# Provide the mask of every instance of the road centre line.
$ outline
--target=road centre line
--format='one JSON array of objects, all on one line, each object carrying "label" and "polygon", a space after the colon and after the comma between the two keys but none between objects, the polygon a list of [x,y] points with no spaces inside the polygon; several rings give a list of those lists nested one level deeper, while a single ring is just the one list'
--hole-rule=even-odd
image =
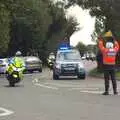
[{"label": "road centre line", "polygon": [[70,84],[72,85],[68,84],[64,84],[52,83],[43,83],[46,85],[50,85],[60,87],[67,87],[71,89],[69,90],[99,90],[101,88],[96,87],[82,86],[75,84]]},{"label": "road centre line", "polygon": [[6,108],[1,108],[0,106],[0,111],[4,111],[1,113],[0,112],[0,117],[7,116],[13,114],[15,112],[5,109]]},{"label": "road centre line", "polygon": [[45,83],[43,84],[49,85],[53,85],[59,87],[79,87],[81,86],[77,84],[73,84],[69,83],[71,84],[61,83],[62,84],[58,83]]},{"label": "road centre line", "polygon": [[58,88],[57,87],[47,86],[43,84],[37,83],[36,83],[33,85],[39,86],[45,88],[53,89],[54,90],[58,90]]}]

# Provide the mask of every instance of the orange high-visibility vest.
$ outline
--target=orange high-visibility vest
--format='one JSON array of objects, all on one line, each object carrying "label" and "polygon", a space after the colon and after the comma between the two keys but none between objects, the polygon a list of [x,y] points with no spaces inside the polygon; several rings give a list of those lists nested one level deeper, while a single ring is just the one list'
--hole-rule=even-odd
[{"label": "orange high-visibility vest", "polygon": [[101,51],[103,55],[103,64],[108,65],[115,65],[116,57],[116,55],[119,49],[119,46],[117,41],[115,41],[114,46],[114,48],[113,49],[109,49],[104,47],[103,42],[102,40],[99,40],[98,46]]}]

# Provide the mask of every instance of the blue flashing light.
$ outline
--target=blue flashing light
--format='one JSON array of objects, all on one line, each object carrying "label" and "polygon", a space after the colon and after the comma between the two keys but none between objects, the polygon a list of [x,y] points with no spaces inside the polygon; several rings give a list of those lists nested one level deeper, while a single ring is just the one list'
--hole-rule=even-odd
[{"label": "blue flashing light", "polygon": [[60,50],[68,50],[70,48],[66,47],[61,47]]},{"label": "blue flashing light", "polygon": [[70,50],[71,48],[71,47],[67,42],[66,44],[64,43],[62,44],[60,44],[58,48],[60,50]]}]

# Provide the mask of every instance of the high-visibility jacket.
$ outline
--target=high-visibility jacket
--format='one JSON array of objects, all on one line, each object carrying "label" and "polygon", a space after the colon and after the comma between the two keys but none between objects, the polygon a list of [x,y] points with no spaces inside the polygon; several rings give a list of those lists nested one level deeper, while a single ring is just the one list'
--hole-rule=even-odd
[{"label": "high-visibility jacket", "polygon": [[23,72],[25,69],[25,64],[23,60],[24,59],[22,59],[18,57],[15,57],[10,60],[8,65],[6,69],[6,73],[10,75],[14,72],[13,66],[14,67],[22,69],[19,71],[19,76],[22,81],[23,79]]},{"label": "high-visibility jacket", "polygon": [[9,64],[6,70],[6,71],[11,73],[12,71],[11,72],[11,67],[14,66],[18,68],[22,68],[23,72],[25,69],[25,65],[24,61],[20,58],[19,57],[16,57],[12,58],[9,62]]},{"label": "high-visibility jacket", "polygon": [[103,55],[103,64],[106,65],[115,65],[116,57],[116,55],[119,49],[119,46],[117,41],[115,41],[114,46],[112,49],[105,48],[103,44],[103,41],[101,40],[99,40],[98,46]]}]

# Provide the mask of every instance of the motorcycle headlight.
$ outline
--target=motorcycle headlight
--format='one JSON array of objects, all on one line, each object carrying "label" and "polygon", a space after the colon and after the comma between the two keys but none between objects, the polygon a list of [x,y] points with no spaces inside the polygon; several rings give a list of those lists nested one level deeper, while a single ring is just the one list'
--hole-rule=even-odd
[{"label": "motorcycle headlight", "polygon": [[13,77],[16,78],[19,76],[15,74],[14,75],[13,73]]}]

